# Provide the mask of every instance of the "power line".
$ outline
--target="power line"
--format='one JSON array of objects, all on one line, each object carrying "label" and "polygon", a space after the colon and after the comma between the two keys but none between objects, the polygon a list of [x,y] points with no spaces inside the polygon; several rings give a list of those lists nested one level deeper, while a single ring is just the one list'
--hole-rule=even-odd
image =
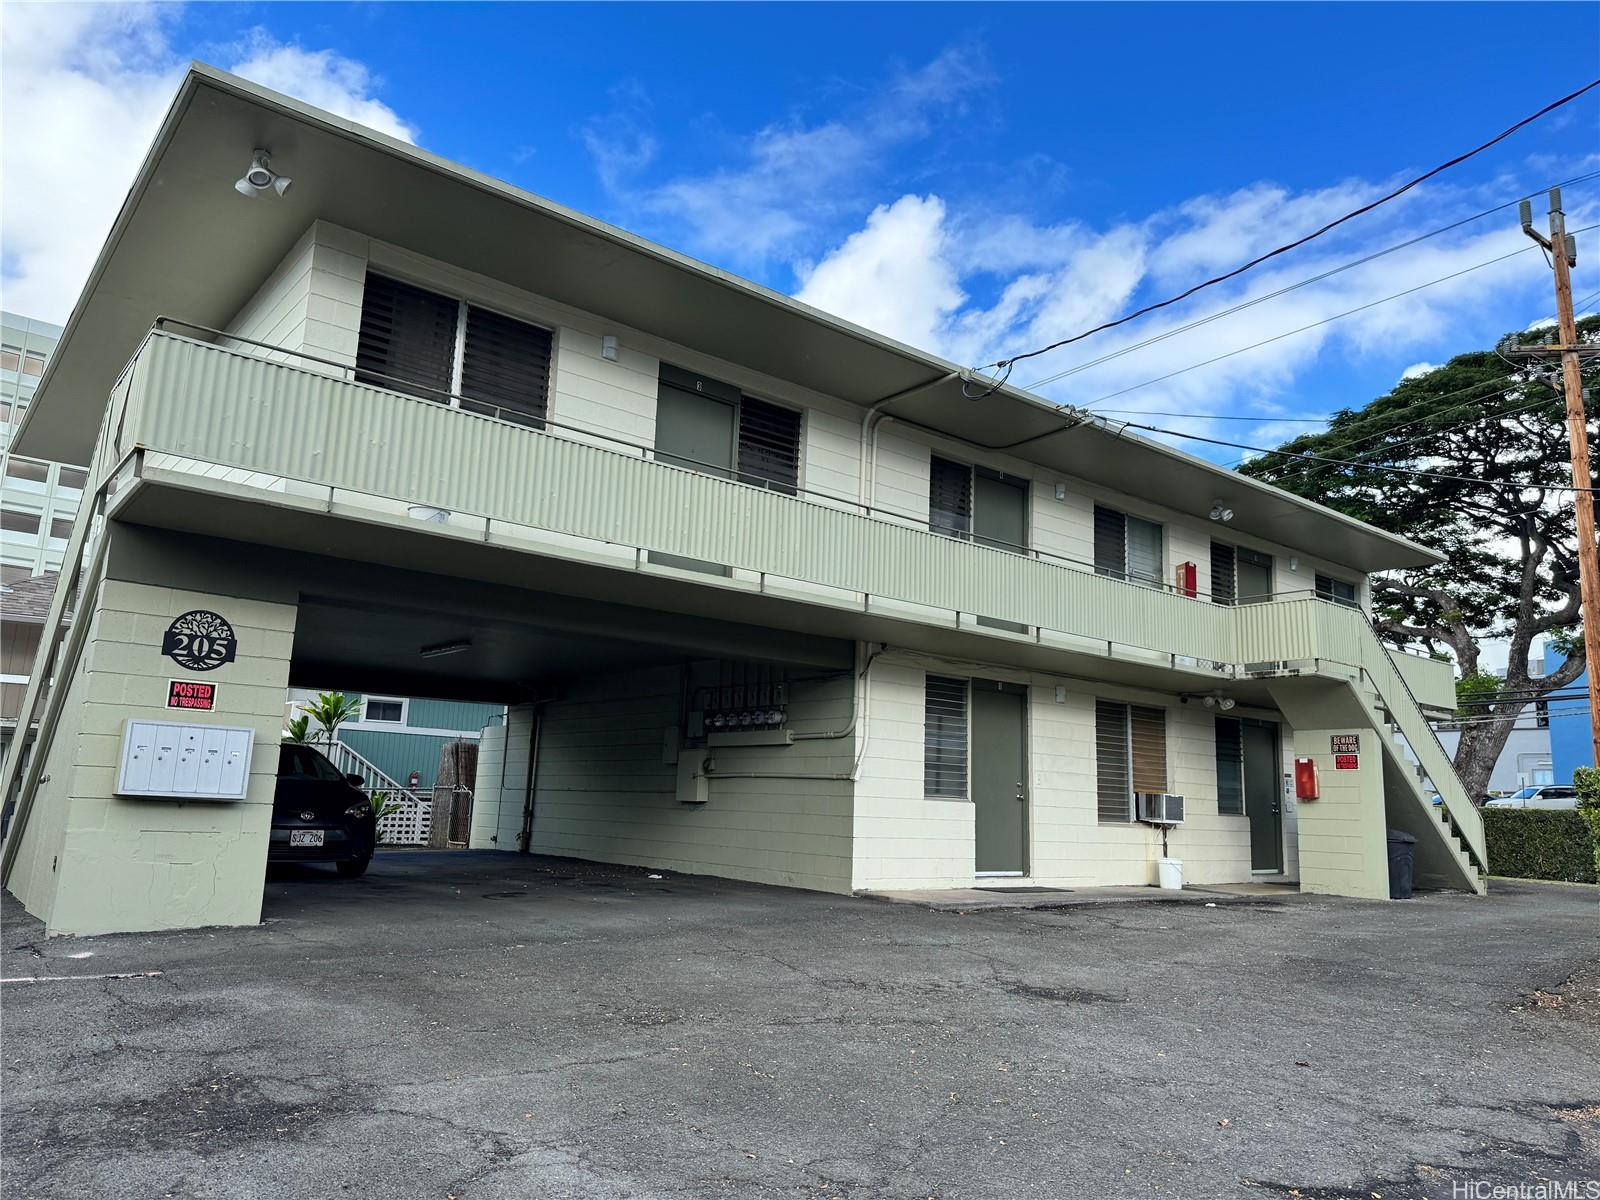
[{"label": "power line", "polygon": [[990,365],[1008,371],[1017,362],[1037,356],[1131,321],[1149,313],[1182,301],[1202,290],[1235,277],[1275,257],[1293,250],[1325,234],[1333,229],[1394,199],[1429,179],[1492,147],[1526,126],[1599,86],[1600,79],[1596,79],[1517,122],[1486,142],[1435,167],[1382,196],[1329,222],[1311,233],[1271,250],[1225,273],[1200,282],[1174,296],[1149,304],[1121,317],[1031,351],[1001,359]]},{"label": "power line", "polygon": [[1368,470],[1498,489],[1528,490],[1536,486],[1539,490],[1565,492],[1592,492],[1600,489],[1578,488],[1571,485],[1545,484],[1524,486],[1434,472],[1389,466],[1382,466],[1317,455],[1295,453],[1265,448],[1148,425],[1126,422],[1121,426],[1221,446],[1308,462],[1346,467],[1362,467]]},{"label": "power line", "polygon": [[[1263,415],[1252,416],[1232,415],[1211,415],[1204,418],[1208,420],[1220,420],[1243,421],[1258,423],[1278,423],[1323,424],[1330,422],[1333,418],[1329,417],[1302,417]],[[1113,414],[1175,417],[1190,418],[1201,414],[1192,413],[1151,410],[1103,409],[1098,411],[1103,415]]]},{"label": "power line", "polygon": [[[1405,414],[1424,405],[1516,381],[1516,373],[1509,373],[1489,380],[1483,380],[1443,394],[1413,401],[1390,413],[1359,418],[1339,433],[1355,432],[1393,417]],[[1459,411],[1496,398],[1494,394],[1485,394],[1441,410],[1437,409],[1423,416],[1356,439],[1340,447],[1346,453],[1354,448],[1448,412]],[[1231,469],[1236,469],[1246,461],[1248,457],[1242,457],[1231,465]],[[1502,388],[1499,395],[1504,396],[1506,389]],[[1279,479],[1293,477],[1287,473]],[[1111,413],[1118,410],[1102,410]]]},{"label": "power line", "polygon": [[[1394,412],[1355,422],[1353,427],[1338,432],[1355,432],[1368,423],[1376,423],[1423,405],[1434,403],[1491,385],[1521,383],[1525,390],[1537,387],[1549,388],[1551,395],[1517,409],[1485,414],[1480,419],[1491,419],[1509,416],[1560,401],[1560,396],[1549,382],[1541,378],[1518,379],[1518,370],[1514,370],[1494,380],[1486,380],[1440,396],[1423,398]],[[1432,420],[1445,413],[1473,407],[1497,398],[1492,395],[1484,395],[1445,409],[1436,409],[1410,421],[1382,429],[1338,446],[1340,454],[1349,454],[1359,446],[1390,437],[1401,431]],[[1302,476],[1313,468],[1292,468],[1276,477],[1272,482],[1279,483]],[[1413,444],[1423,438],[1411,438],[1406,441],[1361,452],[1361,458],[1378,450],[1389,451]],[[1476,423],[1475,419],[1450,428],[1457,428]],[[1510,388],[1502,388],[1499,397],[1506,396]],[[1241,459],[1234,465],[1235,469],[1246,460]]]},{"label": "power line", "polygon": [[[1260,347],[1365,310],[1497,263],[1531,250],[1533,246],[1526,246],[1519,249],[1403,291],[1379,299],[1302,327],[1279,334],[1248,346],[1237,349],[1157,378],[1102,397],[1085,408],[1063,405],[1057,407],[1067,414],[1067,420],[1061,425],[1016,441],[988,448],[1002,450],[1012,450],[1064,432],[1084,423],[1092,406],[1121,394],[1160,382],[1186,372]],[[1498,379],[1481,382],[1455,392],[1431,399],[1441,399],[1500,382]],[[1257,452],[1257,448],[1237,443],[1215,441],[1219,445],[1232,446]],[[1600,227],[1599,223],[1573,231],[1574,235],[1588,232]],[[1127,422],[1117,422],[1125,427],[1148,428],[1154,427],[1137,426]],[[968,396],[972,399],[980,399],[989,392],[976,396]],[[1245,460],[1241,459],[1232,466],[1236,467]],[[1505,379],[1512,379],[1512,375],[1508,374]],[[1172,432],[1165,430],[1156,430],[1160,432]],[[1179,434],[1175,436],[1196,436]]]},{"label": "power line", "polygon": [[[1381,451],[1392,452],[1432,438],[1447,431],[1467,428],[1483,421],[1507,418],[1555,403],[1560,399],[1553,393],[1539,400],[1493,412],[1487,412],[1471,419],[1454,423],[1402,441],[1363,451],[1351,461],[1353,465],[1374,466],[1365,456]],[[1478,405],[1507,396],[1503,389],[1498,395],[1485,395],[1463,403],[1434,411],[1408,422],[1338,447],[1340,453],[1349,454],[1358,446],[1428,422],[1448,412],[1474,408]],[[1284,481],[1297,479],[1314,469],[1310,464],[1299,467],[1292,467],[1269,481],[1281,486]]]},{"label": "power line", "polygon": [[[1348,271],[1515,206],[1549,189],[1540,189],[1461,219],[1263,295],[1234,305],[1030,383],[1026,390],[1033,390],[1229,316]],[[1574,177],[1553,186],[1563,188],[1600,178],[1600,171]]]},{"label": "power line", "polygon": [[1381,298],[1302,326],[1190,365],[1104,395],[1084,406],[1086,411],[1107,400],[1163,382],[1182,374],[1245,353],[1370,309],[1377,306],[1504,261],[1535,249],[1529,245],[1405,290]]},{"label": "power line", "polygon": [[1587,689],[1575,690],[1568,689],[1541,693],[1530,692],[1494,697],[1478,697],[1462,698],[1457,700],[1458,707],[1474,706],[1485,707],[1501,704],[1530,704],[1547,701],[1560,701],[1586,699],[1588,694]]}]

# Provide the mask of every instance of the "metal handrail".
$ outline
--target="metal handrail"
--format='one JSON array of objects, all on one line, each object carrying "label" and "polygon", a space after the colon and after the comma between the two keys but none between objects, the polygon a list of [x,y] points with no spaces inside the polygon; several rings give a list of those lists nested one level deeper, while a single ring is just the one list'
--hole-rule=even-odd
[{"label": "metal handrail", "polygon": [[[1093,562],[1036,548],[939,529],[933,521],[816,489],[755,483],[721,466],[674,455],[672,462],[659,458],[655,447],[599,430],[541,417],[536,425],[459,407],[462,402],[494,409],[496,413],[520,411],[375,371],[361,370],[362,379],[347,380],[359,384],[369,379],[384,379],[455,402],[449,405],[469,416],[498,421],[521,430],[547,434],[562,440],[584,444],[580,438],[563,438],[549,430],[563,430],[627,447],[657,466],[717,475],[725,481],[763,491],[795,496],[809,496],[830,502],[828,506],[846,505],[871,519],[895,525],[921,528],[958,542],[975,542],[1006,552],[1092,571],[1134,586],[1199,601],[1200,597],[1166,581],[1143,579],[1124,572],[1108,572]],[[158,316],[150,332],[168,335],[161,326],[175,325],[338,369],[348,375],[356,370],[349,363],[264,342],[169,316]],[[1258,594],[1229,602],[1212,599],[1203,602],[1238,605],[1316,595],[1314,585],[1303,588]],[[416,390],[385,389],[403,399],[417,399]],[[133,366],[148,339],[148,334],[122,371],[123,376]],[[234,353],[228,346],[214,346],[196,339],[183,339],[226,353]],[[474,518],[489,519],[489,514],[467,513]],[[270,363],[295,369],[292,364]],[[255,355],[241,356],[261,361]]]},{"label": "metal handrail", "polygon": [[330,752],[342,758],[350,759],[365,770],[351,773],[369,774],[377,779],[376,784],[369,779],[369,789],[396,794],[420,807],[431,807],[431,798],[425,801],[415,791],[401,784],[336,736],[330,743]]},{"label": "metal handrail", "polygon": [[[1454,779],[1466,805],[1477,816],[1477,810],[1455,770],[1454,762],[1432,723],[1427,720],[1420,703],[1401,670],[1394,666],[1392,673],[1405,697],[1411,704]],[[1419,760],[1419,764],[1438,792],[1443,807],[1450,820],[1458,826],[1463,824],[1432,771]],[[1470,858],[1486,873],[1488,866],[1470,839],[1462,837],[1462,841]],[[1383,643],[1369,618],[1361,623],[1374,644],[1387,656],[1389,649]],[[1371,671],[1363,665],[1362,672],[1382,697]],[[1407,727],[1400,730],[1410,742],[1412,735]],[[1482,820],[1479,816],[1478,831],[1481,838]],[[1394,716],[1394,705],[1390,703],[1390,713]]]}]

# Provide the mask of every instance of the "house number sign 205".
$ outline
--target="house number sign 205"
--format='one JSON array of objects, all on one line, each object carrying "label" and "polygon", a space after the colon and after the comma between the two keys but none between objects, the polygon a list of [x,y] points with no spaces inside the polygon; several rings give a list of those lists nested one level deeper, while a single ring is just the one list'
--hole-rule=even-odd
[{"label": "house number sign 205", "polygon": [[191,671],[210,671],[235,660],[237,643],[233,628],[220,614],[206,610],[191,610],[175,619],[164,633],[161,653]]}]

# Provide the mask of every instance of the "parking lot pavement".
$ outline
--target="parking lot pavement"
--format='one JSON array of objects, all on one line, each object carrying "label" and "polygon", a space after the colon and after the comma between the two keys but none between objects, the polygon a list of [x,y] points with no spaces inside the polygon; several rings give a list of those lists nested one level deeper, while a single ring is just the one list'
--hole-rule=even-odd
[{"label": "parking lot pavement", "polygon": [[4,984],[3,1167],[6,1194],[33,1197],[271,1197],[642,1198],[767,1197],[1451,1197],[1453,1184],[1600,1178],[1600,891],[1572,886],[1496,883],[1489,898],[1434,894],[1398,904],[1298,897],[1216,906],[1147,903],[965,913],[502,854],[382,854],[361,881],[309,869],[273,873],[260,928],[52,940],[5,897],[4,976],[71,978]]}]

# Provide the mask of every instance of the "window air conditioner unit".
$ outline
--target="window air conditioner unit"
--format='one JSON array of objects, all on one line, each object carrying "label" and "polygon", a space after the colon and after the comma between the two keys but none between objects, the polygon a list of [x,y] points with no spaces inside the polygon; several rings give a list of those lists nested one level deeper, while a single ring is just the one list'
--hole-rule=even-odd
[{"label": "window air conditioner unit", "polygon": [[1138,821],[1157,825],[1177,825],[1184,823],[1184,796],[1160,793],[1140,792],[1135,795]]}]

